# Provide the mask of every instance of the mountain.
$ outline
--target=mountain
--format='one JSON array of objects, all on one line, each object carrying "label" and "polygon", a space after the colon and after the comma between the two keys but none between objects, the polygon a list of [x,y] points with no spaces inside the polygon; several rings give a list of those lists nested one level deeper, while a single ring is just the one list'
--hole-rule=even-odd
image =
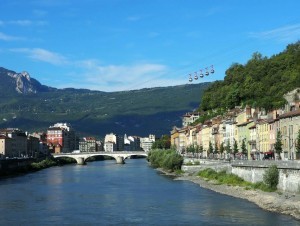
[{"label": "mountain", "polygon": [[0,67],[0,94],[5,96],[9,96],[19,94],[29,94],[41,92],[45,92],[50,91],[55,89],[53,88],[42,85],[35,79],[31,78],[28,72],[25,72],[17,73],[13,71]]},{"label": "mountain", "polygon": [[92,135],[98,137],[102,137],[106,134],[112,132],[119,134],[124,134],[146,136],[151,133],[160,136],[164,134],[168,134],[173,125],[181,126],[181,116],[188,111],[191,111],[199,106],[201,96],[204,90],[209,87],[210,83],[191,84],[185,85],[155,88],[148,88],[136,90],[117,92],[109,92],[93,91],[85,89],[58,89],[42,85],[38,81],[34,79],[26,72],[18,73],[0,67],[0,128],[15,127],[28,131],[36,131],[45,130],[51,125],[57,122],[68,122],[82,135]]}]

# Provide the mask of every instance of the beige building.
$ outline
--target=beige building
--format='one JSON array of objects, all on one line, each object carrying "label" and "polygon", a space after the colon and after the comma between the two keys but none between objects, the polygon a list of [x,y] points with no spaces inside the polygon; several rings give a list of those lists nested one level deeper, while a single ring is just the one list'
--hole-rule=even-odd
[{"label": "beige building", "polygon": [[26,133],[16,128],[9,128],[5,129],[1,129],[0,131],[0,134],[9,138],[11,138],[11,147],[9,151],[10,152],[6,152],[9,158],[10,157],[26,157],[28,156],[27,141],[27,137]]},{"label": "beige building", "polygon": [[9,157],[13,157],[12,148],[12,139],[4,135],[0,135],[0,158]]},{"label": "beige building", "polygon": [[280,122],[280,130],[282,135],[283,149],[283,158],[286,159],[295,159],[296,157],[296,152],[295,145],[297,137],[300,127],[300,109],[296,109],[298,110],[291,111],[286,113],[279,116]]},{"label": "beige building", "polygon": [[209,148],[209,144],[211,140],[211,123],[205,123],[202,128],[202,146],[204,151],[203,153],[203,157],[209,157],[210,152],[209,154],[208,152]]},{"label": "beige building", "polygon": [[194,112],[190,113],[186,113],[182,118],[182,126],[185,127],[186,127],[193,123],[200,117],[200,113],[198,112]]}]

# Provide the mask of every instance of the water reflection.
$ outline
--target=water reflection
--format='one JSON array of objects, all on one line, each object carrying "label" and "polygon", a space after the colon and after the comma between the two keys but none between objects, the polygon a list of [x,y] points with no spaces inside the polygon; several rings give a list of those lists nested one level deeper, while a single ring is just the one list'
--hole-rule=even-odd
[{"label": "water reflection", "polygon": [[300,225],[297,221],[287,216],[280,215],[262,210],[255,205],[244,200],[222,195],[202,188],[192,182],[184,181],[175,181],[168,177],[161,175],[147,165],[146,160],[142,159],[132,159],[126,161],[126,165],[119,165],[112,161],[89,162],[87,166],[72,165],[61,167],[55,167],[25,176],[0,181],[2,195],[0,201],[0,210],[3,217],[0,218],[0,225],[5,225],[9,223],[15,225],[60,225],[61,223],[79,225],[215,225]]}]

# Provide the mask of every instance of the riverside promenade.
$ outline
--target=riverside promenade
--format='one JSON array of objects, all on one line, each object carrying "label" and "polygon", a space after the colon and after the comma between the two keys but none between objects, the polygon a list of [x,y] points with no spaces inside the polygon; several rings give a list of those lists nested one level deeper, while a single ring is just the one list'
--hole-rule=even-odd
[{"label": "riverside promenade", "polygon": [[[290,215],[300,220],[300,161],[239,161],[241,160],[233,161],[216,160],[196,159],[185,158],[182,168],[185,174],[175,179],[180,180],[186,180],[194,182],[204,188],[212,190],[219,193],[247,200],[254,203],[260,207],[269,211]],[[248,190],[243,187],[235,186],[230,186],[222,184],[218,184],[213,181],[207,181],[202,179],[195,174],[201,170],[209,168],[219,172],[224,170],[228,173],[232,173],[237,175],[250,182],[262,181],[263,173],[269,166],[275,164],[276,164],[279,170],[279,180],[278,191],[274,192],[266,192],[259,190]],[[196,163],[194,166],[192,162]]]},{"label": "riverside promenade", "polygon": [[251,160],[231,160],[233,161],[221,160],[200,159],[192,158],[185,158],[182,168],[183,171],[187,171],[191,173],[195,173],[207,168],[210,168],[218,172],[225,170],[228,173],[232,173],[242,178],[246,181],[253,183],[263,181],[263,176],[266,169],[272,165],[276,165],[279,170],[279,183],[277,188],[280,190],[290,192],[300,193],[300,161],[296,160],[292,161],[291,160],[287,161],[279,160],[280,161],[268,160],[257,160],[259,161]]}]

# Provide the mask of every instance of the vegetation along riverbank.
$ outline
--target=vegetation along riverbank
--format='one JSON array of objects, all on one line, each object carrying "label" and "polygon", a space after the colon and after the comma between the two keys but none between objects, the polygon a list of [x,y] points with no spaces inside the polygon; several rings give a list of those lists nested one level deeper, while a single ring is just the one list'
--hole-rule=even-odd
[{"label": "vegetation along riverbank", "polygon": [[50,157],[46,157],[38,159],[20,159],[4,160],[1,162],[0,173],[0,177],[2,177],[20,175],[27,173],[33,172],[48,168],[54,166],[59,166],[67,164],[76,163],[76,161],[70,158],[65,158],[55,159],[49,156]]},{"label": "vegetation along riverbank", "polygon": [[[183,163],[183,157],[177,154],[176,151],[170,150],[156,150],[149,153],[148,160],[153,167],[169,175],[172,174],[176,180],[186,180],[197,184],[204,188],[212,190],[219,193],[232,196],[238,198],[242,198],[254,203],[260,207],[266,210],[292,216],[295,218],[300,220],[300,194],[298,193],[283,192],[276,189],[278,181],[278,170],[274,167],[270,167],[266,172],[263,182],[253,183],[247,182],[235,175],[226,173],[225,171],[217,172],[209,168],[196,172],[192,168],[194,167],[190,165],[191,171],[188,167],[184,167],[185,171],[180,170]],[[173,158],[168,159],[169,155]]]}]

